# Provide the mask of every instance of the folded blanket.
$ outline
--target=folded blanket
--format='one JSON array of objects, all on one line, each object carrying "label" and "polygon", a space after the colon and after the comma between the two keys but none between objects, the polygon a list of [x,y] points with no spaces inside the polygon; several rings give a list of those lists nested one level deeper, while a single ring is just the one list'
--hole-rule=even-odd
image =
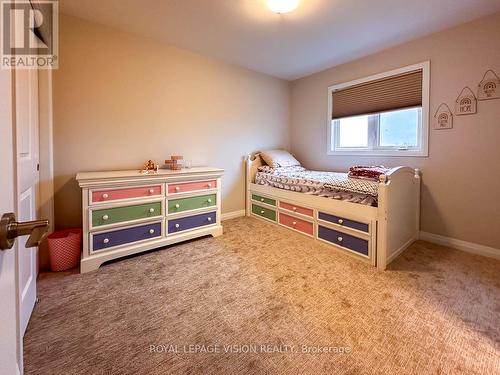
[{"label": "folded blanket", "polygon": [[351,178],[365,179],[369,180],[378,181],[380,176],[388,172],[390,169],[383,166],[354,166],[349,169],[348,177]]}]

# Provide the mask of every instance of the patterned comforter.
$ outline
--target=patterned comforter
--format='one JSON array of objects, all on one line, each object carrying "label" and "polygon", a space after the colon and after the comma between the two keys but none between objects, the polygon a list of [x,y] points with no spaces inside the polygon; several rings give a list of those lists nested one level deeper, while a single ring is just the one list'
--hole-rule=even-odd
[{"label": "patterned comforter", "polygon": [[377,206],[378,188],[378,183],[374,181],[352,178],[348,178],[347,173],[312,171],[299,166],[291,167],[272,168],[268,166],[259,167],[255,182],[256,184],[265,185],[277,188],[341,200],[373,206]]}]

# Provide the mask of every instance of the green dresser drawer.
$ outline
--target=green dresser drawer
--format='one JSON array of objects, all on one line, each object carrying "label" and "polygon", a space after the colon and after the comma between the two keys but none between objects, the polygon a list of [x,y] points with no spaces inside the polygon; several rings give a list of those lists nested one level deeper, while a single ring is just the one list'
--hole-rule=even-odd
[{"label": "green dresser drawer", "polygon": [[170,200],[168,202],[168,213],[175,213],[204,208],[211,207],[216,205],[216,194],[209,194],[211,195],[206,195]]},{"label": "green dresser drawer", "polygon": [[274,221],[276,221],[276,213],[274,210],[258,206],[259,205],[253,204],[252,205],[252,213],[268,219]]},{"label": "green dresser drawer", "polygon": [[92,226],[94,227],[116,223],[136,220],[160,216],[162,215],[161,202],[154,202],[145,204],[127,206],[96,210],[92,210]]},{"label": "green dresser drawer", "polygon": [[276,201],[273,199],[268,198],[253,194],[252,195],[252,200],[268,204],[269,205],[276,206]]}]

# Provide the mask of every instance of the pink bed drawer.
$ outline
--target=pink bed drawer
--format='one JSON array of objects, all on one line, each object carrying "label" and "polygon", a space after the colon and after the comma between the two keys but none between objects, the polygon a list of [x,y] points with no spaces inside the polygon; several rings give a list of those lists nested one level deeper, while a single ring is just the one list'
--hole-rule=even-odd
[{"label": "pink bed drawer", "polygon": [[157,196],[162,194],[161,185],[152,185],[154,186],[149,186],[129,188],[106,190],[92,191],[92,203],[112,201],[119,200],[144,197]]},{"label": "pink bed drawer", "polygon": [[311,209],[305,208],[288,203],[284,202],[280,202],[280,207],[282,208],[293,212],[302,214],[308,216],[313,217],[313,210]]},{"label": "pink bed drawer", "polygon": [[194,182],[186,183],[182,183],[168,184],[168,193],[171,194],[188,192],[213,189],[217,187],[217,180],[207,180],[209,181]]},{"label": "pink bed drawer", "polygon": [[282,213],[280,213],[279,216],[279,220],[280,224],[284,225],[302,232],[312,236],[314,234],[313,223],[293,217]]}]

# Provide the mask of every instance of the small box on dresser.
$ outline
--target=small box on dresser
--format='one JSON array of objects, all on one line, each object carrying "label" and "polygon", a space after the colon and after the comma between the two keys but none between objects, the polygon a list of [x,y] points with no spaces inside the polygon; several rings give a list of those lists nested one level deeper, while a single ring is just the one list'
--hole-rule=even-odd
[{"label": "small box on dresser", "polygon": [[217,236],[222,234],[221,217],[221,180],[224,170],[205,166],[181,170],[162,170],[157,174],[142,174],[137,170],[127,171],[93,172],[79,173],[76,178],[82,190],[83,253],[81,263],[81,272],[85,273],[99,268],[103,262],[207,235]]}]

